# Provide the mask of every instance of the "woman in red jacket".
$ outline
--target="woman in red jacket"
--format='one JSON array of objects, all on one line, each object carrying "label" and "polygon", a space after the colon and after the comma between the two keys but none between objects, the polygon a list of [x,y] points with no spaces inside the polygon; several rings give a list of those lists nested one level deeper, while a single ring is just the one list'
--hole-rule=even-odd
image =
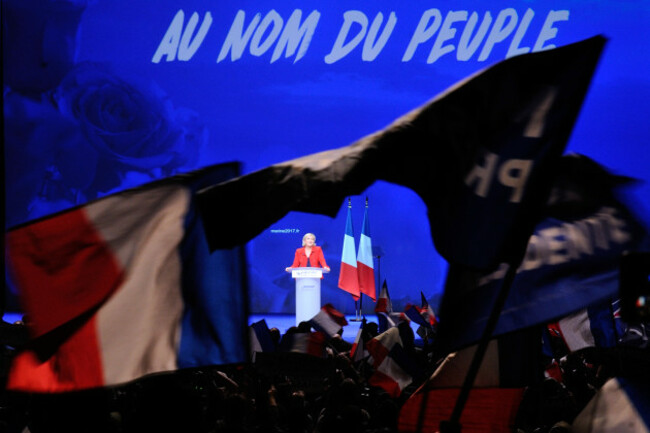
[{"label": "woman in red jacket", "polygon": [[331,270],[330,269],[326,262],[321,248],[315,245],[316,238],[313,233],[308,233],[303,236],[302,243],[302,247],[297,249],[295,253],[294,261],[291,267],[287,267],[285,271],[290,271],[291,268],[302,267],[321,267],[328,271]]}]

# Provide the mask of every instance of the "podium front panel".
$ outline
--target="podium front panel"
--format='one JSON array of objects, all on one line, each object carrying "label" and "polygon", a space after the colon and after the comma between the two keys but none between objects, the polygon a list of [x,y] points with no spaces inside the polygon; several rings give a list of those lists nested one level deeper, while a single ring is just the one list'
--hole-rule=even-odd
[{"label": "podium front panel", "polygon": [[320,286],[321,282],[320,278],[296,278],[296,325],[303,321],[307,321],[314,317],[320,310],[321,306]]}]

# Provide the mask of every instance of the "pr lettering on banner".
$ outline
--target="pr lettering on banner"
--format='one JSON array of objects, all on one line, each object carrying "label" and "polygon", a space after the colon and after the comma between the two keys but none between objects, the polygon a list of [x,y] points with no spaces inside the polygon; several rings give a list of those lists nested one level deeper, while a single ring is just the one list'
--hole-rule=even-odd
[{"label": "pr lettering on banner", "polygon": [[[419,49],[430,45],[426,63],[432,64],[444,56],[456,52],[456,61],[468,61],[474,58],[480,62],[486,61],[498,44],[508,44],[506,58],[521,54],[555,48],[550,41],[558,36],[558,23],[569,20],[569,10],[549,10],[543,21],[535,18],[535,11],[529,8],[520,16],[515,8],[504,8],[497,13],[462,10],[445,12],[433,7],[423,12],[414,31],[398,28],[398,14],[394,10],[387,13],[376,12],[369,15],[361,10],[344,11],[342,24],[328,54],[324,55],[323,60],[326,64],[333,64],[361,49],[360,60],[367,62],[375,61],[396,33],[410,34],[410,39],[403,52],[401,62],[411,62]],[[306,55],[321,19],[321,12],[317,10],[305,13],[300,9],[295,9],[286,21],[276,10],[272,9],[264,14],[259,12],[248,14],[243,10],[238,10],[221,46],[216,62],[241,60],[246,53],[259,58],[271,51],[270,64],[282,58],[292,58],[294,64]],[[202,19],[198,12],[193,12],[185,24],[185,12],[181,9],[176,12],[150,61],[154,63],[190,60],[203,44],[213,22],[211,11],[205,12]],[[525,38],[535,41],[532,47],[521,45]]]},{"label": "pr lettering on banner", "polygon": [[474,193],[483,198],[487,197],[495,177],[501,186],[512,189],[509,201],[513,203],[520,203],[528,177],[534,161],[530,159],[508,159],[501,161],[499,155],[492,152],[486,151],[483,158],[483,163],[476,163],[465,179],[465,184],[469,187],[474,189]]}]

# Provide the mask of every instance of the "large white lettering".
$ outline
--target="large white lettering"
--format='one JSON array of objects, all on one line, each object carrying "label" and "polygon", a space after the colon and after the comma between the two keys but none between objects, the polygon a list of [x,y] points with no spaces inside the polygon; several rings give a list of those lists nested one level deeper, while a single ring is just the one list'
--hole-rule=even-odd
[{"label": "large white lettering", "polygon": [[505,40],[515,28],[517,23],[517,14],[516,9],[511,8],[500,11],[490,32],[488,35],[478,59],[480,61],[485,61],[489,56],[494,46],[499,43]]},{"label": "large white lettering", "polygon": [[478,13],[474,12],[470,15],[469,19],[462,33],[457,50],[457,59],[463,61],[468,61],[474,54],[487,33],[490,27],[492,20],[490,12],[488,10],[485,14],[480,26],[473,38],[471,35],[474,33],[474,30],[478,21]]},{"label": "large white lettering", "polygon": [[192,14],[184,31],[183,29],[184,17],[184,11],[182,9],[177,12],[168,28],[152,58],[152,63],[159,63],[164,55],[166,57],[166,61],[170,62],[175,60],[178,54],[178,60],[187,61],[191,59],[202,43],[212,23],[212,17],[210,12],[206,12],[202,23],[196,35],[192,37],[199,20],[199,14],[195,12]]},{"label": "large white lettering", "polygon": [[557,28],[553,26],[556,22],[563,21],[568,21],[569,17],[569,10],[561,10],[559,11],[550,11],[546,19],[533,48],[533,51],[540,51],[554,48],[557,47],[553,44],[543,45],[549,40],[556,37],[558,30]]},{"label": "large white lettering", "polygon": [[[521,18],[515,8],[507,8],[499,11],[494,21],[490,12],[485,12],[478,28],[479,16],[477,12],[461,11],[448,11],[443,18],[443,14],[438,8],[432,8],[423,13],[402,57],[403,62],[411,61],[419,47],[427,43],[432,42],[427,61],[430,65],[445,55],[456,51],[456,59],[460,61],[469,61],[483,44],[477,60],[486,62],[496,45],[509,42],[506,57],[553,48],[554,44],[546,43],[556,37],[558,30],[556,23],[569,20],[569,11],[565,10],[549,12],[539,30],[533,47],[521,46],[522,42],[526,36],[535,31],[533,26],[535,13],[531,8],[527,9]],[[457,45],[453,44],[462,25],[462,29]]]},{"label": "large white lettering", "polygon": [[[335,63],[345,57],[365,39],[362,52],[362,61],[373,61],[379,54],[384,47],[390,36],[396,24],[397,20],[395,13],[391,12],[385,26],[378,39],[377,36],[383,22],[383,15],[381,12],[376,15],[368,32],[368,18],[363,12],[355,10],[344,12],[344,22],[338,34],[331,51],[326,55],[324,59],[327,64]],[[347,40],[353,24],[358,24],[360,28],[358,32],[353,36],[351,40]]]},{"label": "large white lettering", "polygon": [[313,10],[301,24],[302,11],[296,8],[285,25],[283,18],[274,10],[269,11],[262,19],[261,13],[256,14],[244,31],[246,14],[243,10],[239,11],[234,19],[217,59],[217,63],[221,62],[230,54],[231,61],[240,60],[248,45],[248,50],[251,55],[259,57],[266,53],[275,45],[270,61],[272,63],[276,61],[285,53],[285,58],[295,55],[294,63],[301,59],[307,51],[320,17],[320,12]]},{"label": "large white lettering", "polygon": [[246,14],[244,10],[239,10],[232,24],[219,54],[217,61],[217,63],[225,59],[229,52],[231,53],[231,62],[240,59],[256,27],[261,19],[261,14],[256,14],[244,32],[244,23]]},{"label": "large white lettering", "polygon": [[271,63],[279,59],[283,51],[286,51],[285,58],[291,57],[298,51],[294,60],[294,63],[301,59],[307,51],[317,26],[320,16],[320,12],[316,10],[312,11],[302,24],[300,21],[302,17],[302,11],[297,9],[292,14],[286,24],[274,51],[271,59]]},{"label": "large white lettering", "polygon": [[[433,8],[424,12],[405,52],[402,59],[403,62],[410,61],[415,53],[418,46],[428,41],[439,29],[442,23],[442,15],[439,9]],[[433,18],[433,22],[430,22]]]},{"label": "large white lettering", "polygon": [[[529,8],[522,12],[510,7],[494,11],[449,10],[444,12],[437,8],[430,8],[423,12],[414,30],[403,27],[397,28],[398,17],[395,11],[375,13],[373,17],[360,10],[348,10],[342,13],[343,20],[329,53],[322,58],[326,64],[334,64],[360,48],[360,59],[365,62],[375,61],[389,43],[394,33],[407,38],[408,42],[402,55],[401,62],[410,62],[419,54],[424,54],[428,65],[453,56],[459,61],[485,61],[493,55],[496,47],[504,47],[506,58],[522,54],[554,48],[553,40],[557,37],[560,23],[569,20],[569,10],[551,10],[543,14]],[[281,58],[293,58],[294,64],[306,55],[312,41],[321,17],[321,12],[313,10],[305,17],[301,9],[294,9],[287,19],[274,9],[264,13],[251,13],[241,9],[236,13],[220,48],[216,62],[220,63],[228,58],[233,62],[240,60],[247,53],[258,58],[271,52],[270,63],[277,62]],[[202,19],[198,12],[193,12],[187,21],[185,12],[180,8],[175,14],[151,59],[153,63],[191,60],[202,45],[213,22],[211,12],[205,12]]]}]

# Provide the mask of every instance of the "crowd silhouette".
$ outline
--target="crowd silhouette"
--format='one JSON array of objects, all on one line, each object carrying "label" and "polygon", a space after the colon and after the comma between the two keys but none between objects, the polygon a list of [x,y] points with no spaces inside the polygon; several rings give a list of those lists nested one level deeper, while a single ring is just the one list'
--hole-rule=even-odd
[{"label": "crowd silhouette", "polygon": [[[242,364],[204,367],[151,375],[121,386],[70,393],[45,395],[17,393],[4,390],[11,356],[26,342],[23,324],[4,324],[2,368],[3,391],[0,406],[0,430],[4,432],[104,432],[108,433],[129,432],[255,433],[389,433],[398,431],[400,409],[404,403],[430,375],[438,363],[429,347],[415,338],[403,340],[405,351],[414,357],[423,374],[394,397],[380,387],[368,383],[373,368],[366,361],[354,362],[350,356],[351,345],[339,335],[329,340],[323,358],[284,350],[283,343],[294,333],[315,332],[307,322],[291,328],[283,334],[276,328],[270,329],[276,351],[257,353],[254,361]],[[547,368],[553,362],[561,372],[561,381],[539,372],[539,380],[526,388],[512,431],[520,433],[570,432],[572,421],[607,379],[624,373],[647,381],[648,349],[624,345],[613,349],[589,348],[575,352],[562,353],[558,360],[540,354],[540,364]],[[369,322],[363,331],[367,341],[378,335],[377,324]],[[405,321],[404,332],[415,336]]]}]

